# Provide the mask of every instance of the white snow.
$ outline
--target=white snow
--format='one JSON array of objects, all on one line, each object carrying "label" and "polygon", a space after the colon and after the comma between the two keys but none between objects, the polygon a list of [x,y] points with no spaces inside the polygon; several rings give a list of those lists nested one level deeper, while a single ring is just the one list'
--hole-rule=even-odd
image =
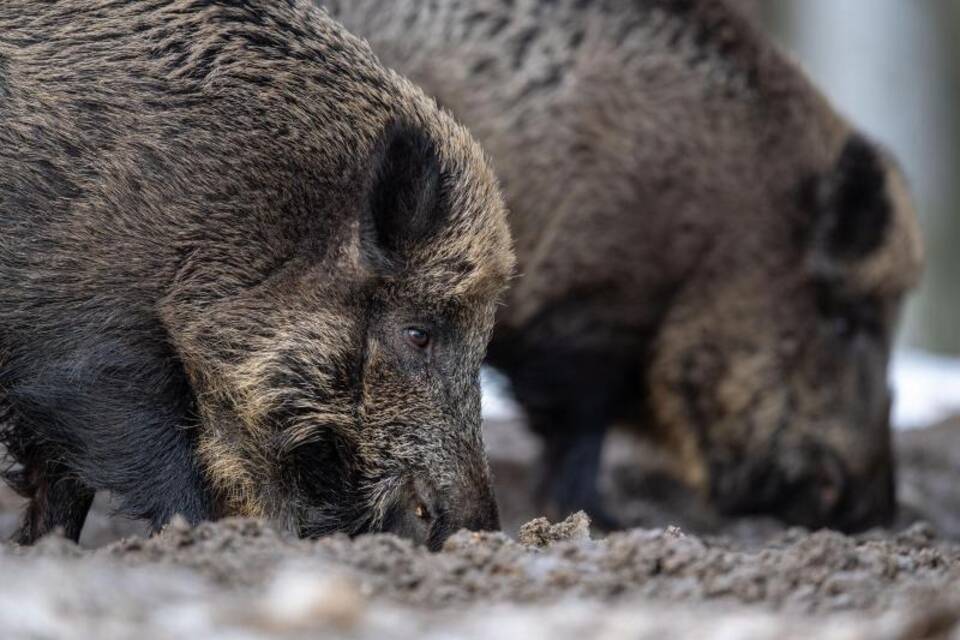
[{"label": "white snow", "polygon": [[516,418],[522,415],[521,410],[511,395],[509,388],[509,384],[503,375],[488,367],[484,367],[481,371],[482,397],[482,413],[485,418],[493,420],[508,420]]},{"label": "white snow", "polygon": [[890,373],[891,385],[895,392],[893,422],[896,427],[906,429],[927,426],[960,413],[960,358],[951,358],[913,349],[905,349],[895,352]]}]

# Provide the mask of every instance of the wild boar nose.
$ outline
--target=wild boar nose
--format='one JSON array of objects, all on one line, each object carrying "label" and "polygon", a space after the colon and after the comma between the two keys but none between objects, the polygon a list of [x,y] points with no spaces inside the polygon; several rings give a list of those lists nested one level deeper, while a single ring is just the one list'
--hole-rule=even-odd
[{"label": "wild boar nose", "polygon": [[809,449],[807,455],[812,464],[805,472],[784,483],[776,512],[787,522],[812,528],[827,527],[844,529],[843,523],[850,518],[850,476],[845,465],[833,451],[825,448]]},{"label": "wild boar nose", "polygon": [[848,508],[840,512],[841,520],[837,526],[843,532],[854,533],[877,526],[888,526],[896,519],[897,511],[895,469],[891,464],[883,468],[855,480],[852,488],[848,489]]},{"label": "wild boar nose", "polygon": [[463,529],[470,531],[500,531],[499,509],[489,480],[475,483],[466,483],[458,487],[452,487],[442,493],[435,517],[430,523],[431,529],[428,547],[434,550],[440,549],[447,538]]},{"label": "wild boar nose", "polygon": [[474,485],[436,489],[428,482],[418,478],[407,483],[384,523],[383,531],[407,538],[432,550],[439,550],[448,537],[461,529],[476,531],[496,531],[500,529],[499,510],[491,487],[486,482],[479,486]]}]

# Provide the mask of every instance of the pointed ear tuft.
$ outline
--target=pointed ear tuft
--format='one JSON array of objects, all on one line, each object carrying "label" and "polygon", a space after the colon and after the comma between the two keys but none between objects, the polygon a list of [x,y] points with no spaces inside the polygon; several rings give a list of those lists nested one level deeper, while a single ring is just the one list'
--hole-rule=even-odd
[{"label": "pointed ear tuft", "polygon": [[420,129],[407,124],[393,123],[386,128],[371,160],[372,172],[368,199],[369,213],[368,226],[372,229],[367,238],[376,246],[370,248],[389,258],[400,258],[412,248],[426,241],[442,227],[447,214],[442,195],[442,174],[436,144]]},{"label": "pointed ear tuft", "polygon": [[832,261],[851,261],[866,257],[883,243],[892,217],[892,206],[887,192],[885,163],[877,149],[862,137],[855,134],[846,144],[834,168],[829,172],[814,179],[811,195],[815,216],[813,248],[822,258]]}]

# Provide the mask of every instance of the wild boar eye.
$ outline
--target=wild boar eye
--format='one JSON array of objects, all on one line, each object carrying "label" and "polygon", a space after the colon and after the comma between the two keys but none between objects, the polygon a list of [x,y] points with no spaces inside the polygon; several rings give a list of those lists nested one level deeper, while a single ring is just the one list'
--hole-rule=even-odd
[{"label": "wild boar eye", "polygon": [[431,337],[429,332],[423,329],[414,327],[409,327],[404,330],[404,335],[407,341],[416,348],[423,350],[427,349],[430,345],[431,341]]},{"label": "wild boar eye", "polygon": [[851,340],[861,335],[880,337],[884,334],[880,308],[877,302],[869,298],[849,299],[840,298],[824,288],[818,297],[818,309],[823,322],[831,335],[846,341]]},{"label": "wild boar eye", "polygon": [[837,315],[829,319],[831,333],[843,339],[850,339],[859,333],[859,327],[856,318],[850,315]]}]

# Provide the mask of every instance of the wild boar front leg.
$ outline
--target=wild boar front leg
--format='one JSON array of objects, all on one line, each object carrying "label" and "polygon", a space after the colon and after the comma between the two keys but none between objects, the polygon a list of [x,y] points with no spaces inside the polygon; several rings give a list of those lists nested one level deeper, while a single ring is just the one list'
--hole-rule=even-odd
[{"label": "wild boar front leg", "polygon": [[20,466],[8,478],[12,486],[31,501],[17,540],[28,543],[59,525],[72,540],[78,538],[95,490],[110,491],[117,500],[117,511],[125,516],[147,520],[156,531],[178,513],[194,524],[214,517],[212,494],[196,453],[198,433],[192,390],[177,362],[164,345],[144,341],[143,333],[121,337],[105,335],[78,345],[66,353],[43,354],[42,349],[23,350],[24,357],[6,362],[4,398],[9,419],[0,421],[0,439],[6,444],[8,457]]},{"label": "wild boar front leg", "polygon": [[608,513],[605,507],[597,484],[602,450],[606,428],[554,440],[548,440],[546,444],[540,492],[548,512],[554,518],[562,518],[576,511],[583,510],[590,516],[594,525],[605,530],[615,529],[619,526],[615,518]]},{"label": "wild boar front leg", "polygon": [[610,413],[613,400],[604,389],[581,388],[565,395],[565,401],[547,416],[531,416],[533,430],[541,434],[545,444],[540,491],[541,500],[549,515],[555,518],[561,518],[579,510],[585,511],[591,518],[595,526],[607,530],[619,528],[618,520],[609,514],[604,506],[598,483],[604,442],[611,422]]}]

